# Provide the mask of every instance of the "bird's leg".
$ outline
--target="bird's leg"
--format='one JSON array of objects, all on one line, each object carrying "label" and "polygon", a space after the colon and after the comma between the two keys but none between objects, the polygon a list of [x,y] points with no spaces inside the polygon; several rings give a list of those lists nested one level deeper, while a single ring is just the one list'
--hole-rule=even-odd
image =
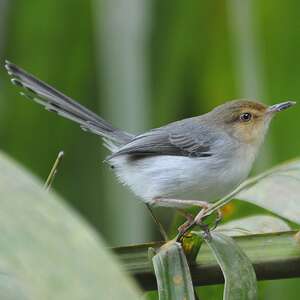
[{"label": "bird's leg", "polygon": [[[208,208],[203,208],[196,216],[194,219],[195,224],[197,225],[201,225],[202,223],[203,218],[205,214],[206,213]],[[215,229],[222,219],[222,213],[220,209],[218,209],[217,212],[217,217],[215,223],[213,227],[213,229]]]},{"label": "bird's leg", "polygon": [[183,224],[178,228],[179,236],[183,236],[186,232],[196,225],[198,225],[201,227],[203,227],[203,230],[206,231],[208,230],[208,226],[207,225],[202,223],[202,220],[204,215],[208,208],[208,205],[207,207],[203,207],[195,217],[191,219],[189,219]]},{"label": "bird's leg", "polygon": [[179,208],[176,209],[178,213],[184,217],[187,221],[191,222],[195,219],[194,218],[193,214],[192,214],[188,212],[183,209]]},{"label": "bird's leg", "polygon": [[203,223],[203,218],[209,207],[209,204],[208,207],[206,207],[202,208],[198,214],[196,216],[191,222],[187,222],[180,226],[179,234],[178,235],[176,239],[178,241],[180,241],[182,237],[185,233],[191,229],[196,225],[200,226],[206,235],[207,234],[209,237],[209,231],[212,229],[213,230],[216,228],[222,219],[222,213],[220,209],[217,210],[217,218],[214,224],[211,229],[208,226],[208,225]]},{"label": "bird's leg", "polygon": [[193,200],[186,200],[180,199],[166,198],[158,197],[154,199],[153,198],[153,203],[155,206],[172,207],[178,208],[179,207],[181,208],[195,206],[208,209],[207,208],[211,205],[209,203],[205,201]]},{"label": "bird's leg", "polygon": [[184,218],[185,216],[186,222],[179,226],[178,228],[178,232],[180,232],[184,230],[185,230],[186,227],[194,221],[194,216],[190,213],[189,213],[184,210],[180,208],[175,209],[177,210],[179,214],[181,214]]},{"label": "bird's leg", "polygon": [[181,225],[178,229],[178,234],[176,240],[178,242],[180,242],[183,236],[196,225],[200,225],[205,232],[209,230],[208,229],[207,225],[202,223],[202,220],[204,215],[207,210],[207,208],[202,208],[200,211],[193,220],[185,222],[185,223]]},{"label": "bird's leg", "polygon": [[[160,198],[162,197],[153,199],[153,204],[159,206],[170,207],[174,207],[178,208],[195,206],[203,208],[201,210],[201,211],[205,211],[209,208],[210,204],[209,203],[205,201],[193,200],[187,200],[168,198]],[[186,233],[188,229],[196,223],[195,219],[192,215],[185,213],[185,217],[187,218],[187,221],[178,228],[179,233],[179,237]],[[181,212],[182,214],[182,209]]]}]

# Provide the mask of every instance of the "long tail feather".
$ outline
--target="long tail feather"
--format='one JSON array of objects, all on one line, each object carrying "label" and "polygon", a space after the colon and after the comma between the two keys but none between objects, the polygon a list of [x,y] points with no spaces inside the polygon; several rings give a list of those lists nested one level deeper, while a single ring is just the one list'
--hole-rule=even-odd
[{"label": "long tail feather", "polygon": [[[12,78],[11,81],[15,85],[23,87],[26,91],[20,94],[44,106],[47,110],[55,112],[60,115],[77,123],[80,124],[81,128],[92,133],[99,135],[104,138],[106,147],[113,151],[112,146],[122,145],[128,143],[133,137],[133,135],[116,128],[111,124],[99,116],[64,94],[30,74],[16,65],[8,61],[5,62],[5,67]],[[111,140],[111,143],[106,142]]]}]

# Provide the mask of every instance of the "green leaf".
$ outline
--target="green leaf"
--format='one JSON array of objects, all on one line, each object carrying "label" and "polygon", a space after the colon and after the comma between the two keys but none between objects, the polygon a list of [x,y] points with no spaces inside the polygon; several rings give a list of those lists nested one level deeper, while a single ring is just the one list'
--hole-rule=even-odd
[{"label": "green leaf", "polygon": [[[105,244],[92,228],[74,211],[63,202],[57,195],[45,191],[37,180],[0,152],[0,226],[1,230],[0,239],[0,274],[7,274],[7,277],[0,276],[0,292],[1,300],[16,299],[27,299],[25,295],[30,299],[68,299],[139,299],[140,292],[132,280],[126,277],[121,269],[115,257],[109,253]],[[13,294],[9,294],[10,286],[17,287]]]},{"label": "green leaf", "polygon": [[12,274],[5,273],[1,273],[0,276],[0,299],[7,300],[29,300],[28,294],[20,283],[18,279]]},{"label": "green leaf", "polygon": [[152,260],[155,272],[158,287],[159,299],[162,300],[180,300],[184,299],[189,300],[195,300],[193,286],[189,268],[186,257],[180,244],[174,241],[170,241],[162,246]]},{"label": "green leaf", "polygon": [[224,276],[225,282],[223,297],[224,300],[253,300],[257,299],[257,287],[256,276],[252,265],[249,259],[233,239],[221,233],[213,231],[210,238],[205,239],[209,247],[214,254],[222,270]]},{"label": "green leaf", "polygon": [[226,235],[232,236],[236,236],[248,234],[259,234],[277,232],[282,232],[287,231],[291,229],[287,223],[281,219],[272,216],[266,215],[255,215],[246,217],[228,222],[222,225],[218,226],[217,231],[226,233]]},{"label": "green leaf", "polygon": [[[299,278],[300,274],[300,268],[298,267],[300,263],[300,233],[297,231],[284,232],[252,235],[233,237],[235,241],[251,261],[255,269],[258,280],[269,280],[282,278]],[[115,252],[122,262],[125,269],[142,285],[145,290],[153,290],[157,288],[155,277],[153,275],[153,269],[148,258],[148,251],[149,247],[158,249],[162,244],[159,242],[115,248]],[[206,243],[203,243],[191,271],[194,285],[207,285],[223,283],[223,278],[221,270],[212,252],[208,247]]]},{"label": "green leaf", "polygon": [[237,198],[252,203],[271,211],[276,214],[296,223],[300,224],[300,160],[298,159],[281,165],[267,172],[267,175],[258,180],[257,183],[241,191],[234,196]]}]

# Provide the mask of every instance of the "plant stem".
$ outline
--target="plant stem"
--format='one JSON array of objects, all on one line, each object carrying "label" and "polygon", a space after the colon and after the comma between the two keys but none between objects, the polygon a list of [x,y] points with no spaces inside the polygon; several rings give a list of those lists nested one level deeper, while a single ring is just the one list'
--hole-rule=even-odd
[{"label": "plant stem", "polygon": [[151,216],[155,223],[158,227],[159,231],[161,234],[164,240],[167,241],[169,240],[168,236],[163,226],[154,213],[150,205],[146,203],[146,207],[147,207],[149,211]]},{"label": "plant stem", "polygon": [[[300,237],[296,230],[287,232],[251,235],[235,237],[234,239],[250,259],[255,269],[258,280],[293,278],[300,276]],[[127,271],[134,276],[141,286],[146,290],[151,290],[156,289],[156,281],[151,264],[148,258],[148,247],[159,248],[162,242],[156,243],[146,244],[124,247],[114,249]],[[218,284],[223,282],[223,277],[219,266],[210,250],[208,249],[207,245],[203,244],[194,264],[190,266],[194,285],[205,285]]]},{"label": "plant stem", "polygon": [[64,152],[62,151],[61,150],[58,154],[56,159],[52,167],[50,172],[44,185],[44,187],[46,190],[47,191],[49,190],[54,180],[58,170],[58,168],[61,162],[64,155]]},{"label": "plant stem", "polygon": [[[256,176],[250,178],[246,180],[241,184],[233,191],[218,201],[212,204],[212,206],[208,208],[204,215],[205,216],[207,216],[219,209],[223,206],[225,205],[233,199],[237,194],[246,189],[250,188],[250,187],[258,182],[262,179],[272,174],[276,173],[280,173],[291,169],[289,168],[285,169],[284,167],[285,165],[289,165],[290,162],[289,162],[270,169]],[[299,168],[294,168],[297,169]]]}]

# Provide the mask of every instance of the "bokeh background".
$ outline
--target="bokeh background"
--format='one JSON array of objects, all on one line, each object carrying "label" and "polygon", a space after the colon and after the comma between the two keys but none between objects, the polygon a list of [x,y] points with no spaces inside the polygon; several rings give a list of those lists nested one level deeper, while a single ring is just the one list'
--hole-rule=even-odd
[{"label": "bokeh background", "polygon": [[[136,133],[179,119],[203,113],[228,100],[238,98],[254,98],[270,104],[289,99],[300,100],[300,2],[296,0],[280,1],[239,0],[191,1],[173,0],[63,0],[59,1],[47,0],[0,0],[0,60],[2,67],[4,59],[8,59],[41,78],[111,121],[117,126]],[[64,150],[65,156],[54,184],[54,188],[98,230],[112,246],[160,239],[146,208],[125,188],[119,185],[109,168],[102,163],[107,152],[102,146],[99,137],[82,132],[77,125],[49,113],[18,95],[17,90],[10,83],[3,66],[0,70],[0,147],[44,181],[59,150]],[[254,170],[256,173],[282,161],[298,156],[300,151],[300,108],[296,108],[280,115],[274,122]],[[260,282],[260,299],[296,299],[300,291],[300,279]],[[258,212],[258,209],[235,201],[225,212],[227,219]],[[210,287],[199,289],[205,299],[220,299],[221,289]],[[173,210],[160,209],[156,212],[166,225],[172,224]]]}]

